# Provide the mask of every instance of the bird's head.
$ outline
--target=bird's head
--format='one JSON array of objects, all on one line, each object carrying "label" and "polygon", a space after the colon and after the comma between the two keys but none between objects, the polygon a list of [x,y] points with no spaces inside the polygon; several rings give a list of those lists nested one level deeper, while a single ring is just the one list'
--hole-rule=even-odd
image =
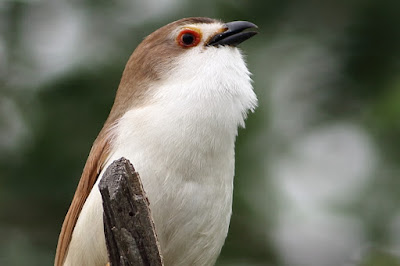
[{"label": "bird's head", "polygon": [[[242,42],[254,36],[257,32],[251,31],[258,27],[252,23],[244,21],[237,21],[226,23],[210,18],[197,17],[178,20],[158,29],[143,40],[132,54],[125,68],[117,94],[116,99],[125,110],[130,107],[143,104],[154,97],[154,93],[158,94],[161,87],[164,94],[174,96],[181,94],[183,90],[191,90],[193,94],[200,93],[206,95],[214,92],[196,91],[191,88],[199,88],[206,84],[211,88],[218,87],[227,90],[230,80],[234,79],[242,80],[242,82],[250,84],[249,74],[241,54],[236,46]],[[182,84],[182,88],[171,86],[163,86],[167,84]],[[174,89],[181,91],[176,93],[169,91]],[[238,88],[242,84],[233,84]],[[186,84],[192,84],[189,89]]]}]

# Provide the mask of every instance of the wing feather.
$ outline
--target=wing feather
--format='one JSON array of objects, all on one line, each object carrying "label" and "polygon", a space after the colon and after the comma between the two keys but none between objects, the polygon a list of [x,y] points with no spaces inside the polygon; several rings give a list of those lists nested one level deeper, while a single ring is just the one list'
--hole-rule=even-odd
[{"label": "wing feather", "polygon": [[102,169],[103,168],[110,151],[110,135],[103,128],[93,145],[86,163],[80,180],[73,198],[72,202],[64,220],[61,231],[59,236],[54,266],[62,266],[66,257],[74,228],[81,211],[86,200]]}]

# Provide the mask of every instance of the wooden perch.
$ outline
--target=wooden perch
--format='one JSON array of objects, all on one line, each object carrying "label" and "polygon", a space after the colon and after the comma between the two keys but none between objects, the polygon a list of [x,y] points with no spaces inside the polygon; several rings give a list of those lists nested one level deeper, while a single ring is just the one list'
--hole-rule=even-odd
[{"label": "wooden perch", "polygon": [[141,266],[162,266],[163,264],[159,246],[153,221],[151,215],[148,201],[139,176],[130,162],[126,158],[122,158],[113,162],[107,169],[102,179],[99,184],[99,188],[103,199],[105,235],[109,259],[112,266],[126,266],[130,265]]}]

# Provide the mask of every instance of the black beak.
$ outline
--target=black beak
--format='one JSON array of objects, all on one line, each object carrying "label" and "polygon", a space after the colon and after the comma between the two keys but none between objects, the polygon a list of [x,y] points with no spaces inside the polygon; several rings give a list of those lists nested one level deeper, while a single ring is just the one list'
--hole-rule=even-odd
[{"label": "black beak", "polygon": [[210,40],[207,44],[209,46],[216,46],[223,45],[236,46],[246,40],[257,34],[257,32],[253,31],[244,31],[250,29],[254,29],[259,28],[255,24],[245,21],[234,21],[225,24],[226,31],[217,34],[213,37]]}]

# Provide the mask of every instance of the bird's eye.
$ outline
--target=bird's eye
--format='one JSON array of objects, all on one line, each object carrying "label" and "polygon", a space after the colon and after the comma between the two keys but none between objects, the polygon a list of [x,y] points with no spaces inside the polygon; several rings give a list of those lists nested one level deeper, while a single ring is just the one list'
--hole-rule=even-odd
[{"label": "bird's eye", "polygon": [[177,41],[180,46],[184,48],[187,48],[192,47],[198,45],[201,39],[201,33],[195,30],[191,29],[183,29],[179,34],[177,38]]}]

